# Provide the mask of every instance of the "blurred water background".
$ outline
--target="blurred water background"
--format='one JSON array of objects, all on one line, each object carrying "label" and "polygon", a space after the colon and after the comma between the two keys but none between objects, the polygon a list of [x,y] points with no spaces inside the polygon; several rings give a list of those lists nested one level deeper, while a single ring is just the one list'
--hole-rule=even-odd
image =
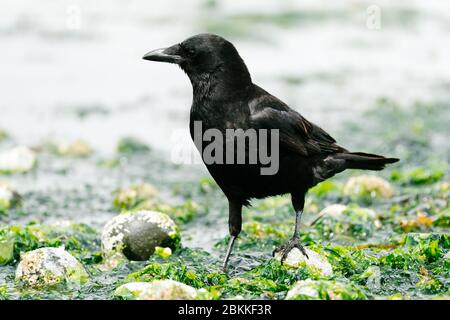
[{"label": "blurred water background", "polygon": [[[381,98],[389,98],[406,107],[417,101],[429,101],[448,95],[450,84],[450,40],[450,6],[440,1],[296,1],[292,0],[246,1],[195,0],[188,1],[53,0],[2,0],[0,22],[0,111],[0,126],[13,133],[21,143],[36,144],[49,137],[82,138],[90,142],[96,149],[106,153],[112,151],[118,138],[124,135],[138,136],[167,155],[172,144],[167,142],[176,130],[186,130],[192,93],[187,76],[176,67],[142,61],[141,56],[151,49],[173,44],[201,31],[218,33],[234,43],[249,67],[255,82],[282,99],[309,119],[326,128],[332,134],[349,117],[355,118]],[[351,141],[339,141],[351,148]],[[378,9],[380,20],[374,23]]]}]

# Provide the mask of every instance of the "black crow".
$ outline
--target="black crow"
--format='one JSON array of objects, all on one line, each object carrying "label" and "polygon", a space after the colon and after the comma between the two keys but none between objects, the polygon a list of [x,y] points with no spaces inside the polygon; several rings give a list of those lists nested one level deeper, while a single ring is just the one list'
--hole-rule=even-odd
[{"label": "black crow", "polygon": [[[330,135],[318,126],[312,123],[277,98],[253,83],[249,71],[233,44],[218,35],[210,34],[198,34],[168,48],[155,50],[146,54],[143,59],[177,64],[187,73],[193,88],[193,100],[190,112],[190,132],[210,173],[229,201],[229,232],[231,237],[223,265],[225,270],[235,241],[241,230],[242,220],[242,207],[248,205],[251,199],[290,193],[296,216],[295,230],[292,238],[273,252],[282,252],[282,261],[295,246],[307,255],[299,241],[299,228],[306,195],[308,189],[346,169],[382,170],[386,164],[399,161],[395,158],[388,158],[378,155],[359,152],[350,152],[338,145]],[[247,153],[244,162],[205,161],[206,144],[198,141],[208,129],[214,129],[226,135],[228,129],[243,129],[246,153],[261,152],[262,144],[250,145],[249,136],[244,134],[250,129],[255,129],[258,141],[262,141],[263,128],[270,132],[271,137],[276,136],[278,145],[267,145],[267,152],[277,153],[278,171],[263,175],[261,169],[265,166],[259,157],[257,163],[251,162]],[[225,148],[228,141],[223,143],[224,152],[238,151],[234,143],[234,149]],[[196,123],[200,123],[200,132],[196,132]],[[210,153],[216,157],[220,149]],[[237,159],[234,153],[229,159]],[[233,143],[238,139],[236,134]]]}]

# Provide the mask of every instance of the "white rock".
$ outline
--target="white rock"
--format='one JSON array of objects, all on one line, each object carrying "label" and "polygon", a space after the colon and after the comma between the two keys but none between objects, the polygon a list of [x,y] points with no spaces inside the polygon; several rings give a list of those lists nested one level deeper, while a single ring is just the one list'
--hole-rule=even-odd
[{"label": "white rock", "polygon": [[13,198],[13,194],[12,191],[9,186],[8,186],[4,184],[0,184],[0,199],[8,201],[12,199]]},{"label": "white rock", "polygon": [[8,150],[0,152],[0,172],[11,173],[22,173],[30,171],[34,167],[36,163],[36,153],[29,148],[21,146]]},{"label": "white rock", "polygon": [[319,214],[320,215],[339,216],[347,209],[347,207],[346,205],[338,204],[333,204],[323,209]]},{"label": "white rock", "polygon": [[88,279],[88,275],[82,264],[62,247],[57,248],[48,247],[38,249],[21,254],[21,259],[16,270],[16,280],[33,287],[49,286],[66,283],[76,283],[80,284],[86,282]]},{"label": "white rock", "polygon": [[174,248],[178,245],[180,238],[179,232],[177,227],[173,220],[165,214],[154,211],[138,211],[134,212],[128,212],[117,215],[106,224],[102,233],[102,249],[105,260],[111,261],[110,266],[113,267],[122,259],[126,257],[131,260],[146,260],[154,253],[156,246]]},{"label": "white rock", "polygon": [[[311,268],[320,271],[321,276],[328,276],[332,274],[332,267],[330,263],[323,257],[316,252],[307,248],[305,250],[309,258],[305,257],[298,248],[293,248],[288,254],[283,264],[289,267],[296,268],[303,266],[307,266]],[[275,255],[275,258],[280,261],[282,256],[281,252],[277,252]]]},{"label": "white rock", "polygon": [[315,284],[315,282],[310,279],[305,279],[307,280],[302,280],[297,282],[292,289],[289,290],[285,298],[287,300],[293,299],[294,298],[299,295],[304,295],[312,298],[316,298],[319,294],[318,290]]},{"label": "white rock", "polygon": [[312,225],[318,221],[321,218],[325,216],[335,217],[336,218],[342,215],[343,212],[347,209],[347,205],[337,204],[333,204],[326,207],[320,211],[314,220],[311,224]]},{"label": "white rock", "polygon": [[194,288],[185,284],[172,280],[157,280],[150,283],[150,287],[146,288],[146,290],[139,295],[138,299],[141,300],[193,300],[197,298],[197,290]]},{"label": "white rock", "polygon": [[380,197],[389,198],[393,196],[395,192],[393,188],[390,183],[383,179],[379,177],[375,176],[363,175],[358,176],[350,178],[345,185],[343,190],[344,194],[349,195],[354,195],[358,196],[365,195],[369,195],[373,197],[379,196]]},{"label": "white rock", "polygon": [[[328,206],[319,212],[318,217],[327,216],[338,218],[344,215],[346,210],[349,208],[348,206],[339,204],[333,204],[329,206]],[[351,213],[353,213],[359,216],[370,219],[376,219],[377,215],[375,211],[371,209],[367,208],[358,207],[354,208],[350,207]]]},{"label": "white rock", "polygon": [[0,182],[0,210],[4,209],[8,209],[20,203],[20,195],[7,184],[3,183]]}]

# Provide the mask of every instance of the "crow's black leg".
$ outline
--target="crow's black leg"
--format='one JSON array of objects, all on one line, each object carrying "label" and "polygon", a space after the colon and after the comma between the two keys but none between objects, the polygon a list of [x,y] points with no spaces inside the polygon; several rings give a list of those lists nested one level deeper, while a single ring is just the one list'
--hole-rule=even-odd
[{"label": "crow's black leg", "polygon": [[235,241],[241,230],[242,224],[242,204],[233,201],[229,201],[229,228],[230,238],[227,251],[223,264],[223,271],[226,272],[229,259],[232,252]]},{"label": "crow's black leg", "polygon": [[224,257],[223,267],[223,271],[226,272],[227,270],[227,266],[234,244],[237,237],[238,236],[231,236],[228,245],[228,247],[225,258]]},{"label": "crow's black leg", "polygon": [[285,243],[278,247],[273,251],[273,255],[278,252],[282,252],[281,263],[285,260],[290,251],[294,248],[298,248],[302,253],[304,255],[308,258],[306,251],[300,243],[300,233],[299,235],[301,221],[304,205],[304,195],[296,195],[292,194],[292,201],[293,205],[296,215],[296,219],[294,233],[292,238]]}]

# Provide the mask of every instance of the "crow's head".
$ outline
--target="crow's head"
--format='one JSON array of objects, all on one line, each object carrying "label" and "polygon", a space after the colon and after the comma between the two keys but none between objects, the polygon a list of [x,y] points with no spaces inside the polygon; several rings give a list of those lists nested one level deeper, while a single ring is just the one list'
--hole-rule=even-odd
[{"label": "crow's head", "polygon": [[225,39],[217,35],[204,33],[196,35],[189,38],[182,42],[169,47],[151,51],[143,56],[143,59],[153,61],[165,62],[177,64],[186,72],[193,83],[205,78],[205,76],[213,74],[222,74],[224,80],[234,78],[237,82],[246,81],[250,81],[250,76],[244,63],[233,44]]}]

